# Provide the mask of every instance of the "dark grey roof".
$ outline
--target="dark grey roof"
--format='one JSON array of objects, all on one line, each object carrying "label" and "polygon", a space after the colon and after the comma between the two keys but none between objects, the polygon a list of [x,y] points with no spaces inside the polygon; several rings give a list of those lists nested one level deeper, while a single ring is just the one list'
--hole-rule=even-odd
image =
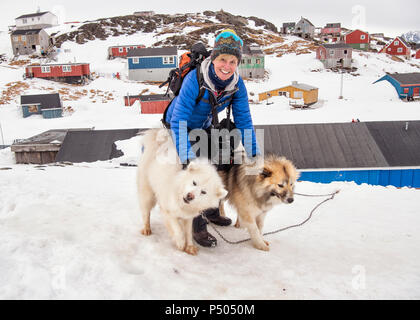
[{"label": "dark grey roof", "polygon": [[420,84],[420,73],[418,72],[416,73],[403,73],[389,74],[389,76],[393,78],[401,84],[403,85],[412,84]]},{"label": "dark grey roof", "polygon": [[42,109],[61,108],[61,104],[60,97],[58,93],[53,93],[55,94],[50,94],[28,95],[22,95],[21,98],[21,105],[30,104],[40,104]]},{"label": "dark grey roof", "polygon": [[151,56],[158,56],[173,55],[177,55],[177,48],[175,47],[160,47],[158,48],[140,48],[129,50],[127,57],[132,57]]},{"label": "dark grey roof", "polygon": [[65,161],[74,162],[94,162],[100,160],[107,160],[124,155],[121,151],[116,148],[115,141],[129,139],[135,136],[141,130],[137,129],[123,129],[121,130],[103,130],[81,131],[69,131],[66,136],[56,157],[57,162]]},{"label": "dark grey roof", "polygon": [[258,129],[264,129],[264,149],[266,153],[273,153],[284,156],[292,160],[299,169],[354,168],[367,168],[397,166],[420,166],[420,121],[409,121],[409,131],[405,131],[405,121],[395,121],[393,122],[369,122],[347,123],[313,124],[302,124],[254,126]]},{"label": "dark grey roof", "polygon": [[[389,122],[370,122],[315,124],[263,125],[254,127],[258,129],[264,129],[264,152],[282,155],[292,160],[299,169],[382,168],[391,167],[420,166],[420,121],[408,121],[408,129],[406,130],[406,121],[391,121]],[[145,129],[128,129],[120,130],[68,131],[55,161],[86,162],[111,159],[122,155],[120,151],[116,149],[115,141],[129,139]]]},{"label": "dark grey roof", "polygon": [[297,24],[294,22],[289,22],[287,23],[283,23],[283,28],[292,27],[293,27]]},{"label": "dark grey roof", "polygon": [[245,45],[244,45],[242,49],[242,54],[247,55],[262,55],[264,54],[260,47],[252,47]]},{"label": "dark grey roof", "polygon": [[16,30],[11,34],[12,36],[19,35],[24,35],[37,34],[43,29],[30,29],[26,30]]},{"label": "dark grey roof", "polygon": [[416,50],[420,49],[420,43],[417,43],[415,46],[415,50]]},{"label": "dark grey roof", "polygon": [[325,28],[341,28],[341,23],[329,23],[327,24],[326,24]]},{"label": "dark grey roof", "polygon": [[69,129],[53,129],[34,136],[26,139],[22,139],[18,140],[13,143],[14,146],[18,145],[49,144],[55,141],[60,143],[63,141],[66,134]]},{"label": "dark grey roof", "polygon": [[48,12],[43,12],[28,14],[20,16],[14,19],[27,18],[41,16],[49,12],[47,11]]},{"label": "dark grey roof", "polygon": [[321,44],[321,46],[322,46],[329,49],[342,48],[350,48],[352,47],[347,44],[343,43],[335,43],[331,44]]},{"label": "dark grey roof", "polygon": [[[382,152],[389,166],[420,166],[420,121],[389,121],[387,122],[368,122],[367,127],[371,135]],[[406,128],[407,123],[408,124],[407,131]]]},{"label": "dark grey roof", "polygon": [[171,97],[168,96],[164,94],[157,94],[153,95],[139,95],[140,101],[156,101],[167,100],[171,100]]}]

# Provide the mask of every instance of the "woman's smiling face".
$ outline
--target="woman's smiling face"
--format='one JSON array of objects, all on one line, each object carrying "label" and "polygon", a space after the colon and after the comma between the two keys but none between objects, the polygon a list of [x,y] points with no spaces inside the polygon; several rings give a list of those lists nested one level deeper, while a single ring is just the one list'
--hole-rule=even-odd
[{"label": "woman's smiling face", "polygon": [[222,54],[218,56],[213,60],[213,63],[215,71],[215,72],[218,78],[224,81],[228,79],[232,76],[236,69],[238,65],[238,60],[236,56],[227,54]]}]

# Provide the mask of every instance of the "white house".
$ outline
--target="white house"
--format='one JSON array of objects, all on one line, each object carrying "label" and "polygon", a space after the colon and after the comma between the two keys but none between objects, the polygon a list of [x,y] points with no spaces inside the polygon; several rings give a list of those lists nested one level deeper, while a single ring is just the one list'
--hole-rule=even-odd
[{"label": "white house", "polygon": [[39,13],[28,14],[20,16],[15,19],[16,25],[16,29],[18,30],[39,29],[46,28],[58,25],[58,19],[56,15],[50,12],[37,12]]}]

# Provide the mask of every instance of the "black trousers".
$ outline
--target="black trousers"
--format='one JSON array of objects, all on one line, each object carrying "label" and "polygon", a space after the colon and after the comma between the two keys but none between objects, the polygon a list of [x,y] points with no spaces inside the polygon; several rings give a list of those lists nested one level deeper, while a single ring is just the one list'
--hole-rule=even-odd
[{"label": "black trousers", "polygon": [[[217,145],[219,152],[220,150],[220,143],[217,141],[212,141],[211,136],[211,128],[203,130],[207,133],[208,150],[201,150],[199,149],[195,151],[197,157],[206,157],[213,162],[218,171],[227,171],[231,168],[232,164],[228,163],[227,164],[219,163],[219,158],[216,154],[217,160],[211,158],[211,151],[212,143]],[[206,229],[207,221],[200,215],[193,219],[193,232],[199,232]],[[210,208],[204,211],[204,215],[207,217],[216,217],[220,215],[219,210],[210,210],[215,208]],[[193,146],[199,141],[198,139],[195,141],[190,141],[191,146],[194,150]],[[238,146],[232,144],[235,142],[231,140],[233,150]]]}]

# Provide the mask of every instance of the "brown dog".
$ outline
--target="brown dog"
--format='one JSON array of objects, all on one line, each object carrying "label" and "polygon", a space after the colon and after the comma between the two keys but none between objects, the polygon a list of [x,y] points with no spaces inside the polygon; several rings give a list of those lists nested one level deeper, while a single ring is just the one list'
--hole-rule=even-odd
[{"label": "brown dog", "polygon": [[293,194],[294,186],[299,174],[291,161],[283,157],[279,157],[275,155],[270,155],[251,164],[244,163],[235,166],[227,172],[220,172],[221,177],[228,192],[226,199],[221,201],[219,207],[221,215],[225,217],[224,206],[224,201],[227,200],[236,208],[238,216],[235,226],[239,226],[247,228],[254,246],[258,249],[268,251],[269,249],[269,243],[262,238],[262,231],[266,214],[270,210],[276,205],[282,203],[292,203],[294,199]]}]

